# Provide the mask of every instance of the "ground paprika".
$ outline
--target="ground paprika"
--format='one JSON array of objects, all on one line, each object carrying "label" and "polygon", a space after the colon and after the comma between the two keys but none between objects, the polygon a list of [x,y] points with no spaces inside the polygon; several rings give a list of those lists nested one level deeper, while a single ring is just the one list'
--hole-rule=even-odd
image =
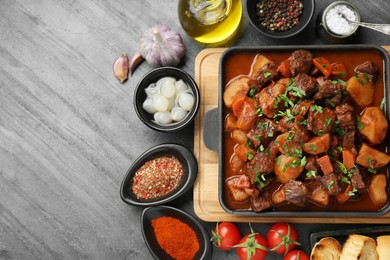
[{"label": "ground paprika", "polygon": [[177,260],[188,260],[193,259],[196,253],[199,249],[199,243],[196,234],[192,228],[185,223],[175,218],[169,217],[160,217],[152,220],[152,224],[157,241],[160,247],[165,251],[172,257]]}]

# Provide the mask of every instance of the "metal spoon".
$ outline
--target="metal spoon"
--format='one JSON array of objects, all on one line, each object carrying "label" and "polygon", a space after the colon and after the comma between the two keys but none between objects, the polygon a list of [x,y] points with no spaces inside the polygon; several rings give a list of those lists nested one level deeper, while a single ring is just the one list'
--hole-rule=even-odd
[{"label": "metal spoon", "polygon": [[348,23],[364,27],[372,29],[388,35],[390,35],[390,24],[379,24],[369,23],[359,22],[348,20],[344,14],[340,13],[339,13],[341,17],[343,17]]}]

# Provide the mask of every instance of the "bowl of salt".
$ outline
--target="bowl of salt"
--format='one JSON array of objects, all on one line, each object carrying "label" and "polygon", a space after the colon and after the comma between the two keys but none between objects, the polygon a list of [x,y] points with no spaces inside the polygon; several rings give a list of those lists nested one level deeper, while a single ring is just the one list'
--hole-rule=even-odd
[{"label": "bowl of salt", "polygon": [[359,26],[348,22],[347,19],[350,21],[359,22],[361,21],[361,17],[359,12],[356,6],[351,3],[347,1],[335,1],[326,7],[319,15],[317,19],[318,28],[320,29],[319,32],[322,37],[327,40],[334,43],[342,43],[346,42],[352,38],[356,33],[359,27]]}]

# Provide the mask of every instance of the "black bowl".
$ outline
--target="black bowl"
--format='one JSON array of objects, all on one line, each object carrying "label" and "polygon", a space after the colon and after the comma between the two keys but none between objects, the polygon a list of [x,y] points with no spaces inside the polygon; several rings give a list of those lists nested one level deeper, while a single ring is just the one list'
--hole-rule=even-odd
[{"label": "black bowl", "polygon": [[[122,182],[120,193],[120,195],[123,201],[128,204],[138,206],[152,206],[164,204],[177,198],[184,194],[193,184],[196,178],[198,169],[197,162],[192,152],[185,147],[177,144],[168,143],[156,146],[148,150],[135,160],[127,172]],[[146,162],[150,160],[162,156],[173,156],[177,158],[181,164],[183,169],[183,174],[182,179],[178,187],[170,193],[164,196],[153,199],[138,199],[132,190],[133,178],[138,169]]]},{"label": "black bowl", "polygon": [[294,27],[287,31],[279,32],[272,31],[262,26],[258,20],[258,17],[256,13],[256,5],[260,0],[246,0],[246,9],[251,25],[257,30],[264,35],[273,38],[277,39],[281,39],[291,37],[296,35],[305,29],[310,22],[313,16],[315,8],[315,0],[300,0],[303,4],[303,11],[298,24]]},{"label": "black bowl", "polygon": [[[182,70],[174,67],[160,67],[162,68],[157,68],[151,71],[143,77],[136,87],[134,97],[134,104],[135,110],[140,120],[146,125],[151,128],[155,130],[167,132],[171,132],[180,130],[191,124],[195,117],[198,111],[200,103],[200,96],[198,87],[195,81],[189,74]],[[194,95],[195,101],[194,107],[192,109],[183,120],[165,125],[158,124],[154,121],[153,114],[150,114],[143,109],[142,105],[145,100],[147,96],[145,90],[149,85],[156,82],[163,77],[172,77],[177,80],[182,79],[189,86],[192,91]]]},{"label": "black bowl", "polygon": [[[141,218],[141,227],[143,236],[146,244],[153,257],[156,259],[173,259],[158,245],[151,222],[154,219],[161,217],[170,217],[175,218],[185,223],[191,227],[196,234],[200,247],[198,251],[195,255],[193,259],[211,259],[212,253],[212,248],[209,235],[205,228],[203,226],[196,218],[189,214],[178,209],[171,207],[163,206],[154,207],[146,208],[143,212]],[[179,237],[182,234],[178,234]]]}]

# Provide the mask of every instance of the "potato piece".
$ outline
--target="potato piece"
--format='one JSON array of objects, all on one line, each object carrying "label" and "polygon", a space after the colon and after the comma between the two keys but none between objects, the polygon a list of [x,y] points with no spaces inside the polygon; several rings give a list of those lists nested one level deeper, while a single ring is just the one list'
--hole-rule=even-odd
[{"label": "potato piece", "polygon": [[260,105],[261,110],[265,116],[269,118],[273,118],[274,116],[274,112],[279,108],[275,108],[274,105],[276,101],[276,98],[281,94],[285,92],[286,88],[285,84],[281,83],[275,83],[277,84],[270,85],[262,89],[258,95],[258,102]]},{"label": "potato piece", "polygon": [[234,100],[238,94],[242,93],[247,94],[250,88],[247,83],[249,79],[250,78],[246,75],[239,75],[228,82],[223,94],[223,98],[225,105],[229,108],[231,108]]},{"label": "potato piece", "polygon": [[254,121],[258,116],[256,113],[256,102],[255,100],[250,98],[246,98],[246,100],[244,101],[240,115],[237,119],[237,127],[245,131],[249,131]]},{"label": "potato piece", "polygon": [[368,188],[369,194],[374,204],[380,206],[380,205],[384,205],[387,201],[386,183],[387,183],[386,179],[386,175],[382,174],[372,175],[370,183]]},{"label": "potato piece", "polygon": [[236,116],[235,116],[232,114],[228,114],[225,119],[225,130],[228,131],[234,131],[232,130],[237,129],[237,120]]},{"label": "potato piece", "polygon": [[361,115],[360,122],[364,127],[358,130],[362,135],[366,137],[369,142],[373,144],[380,144],[385,138],[387,133],[388,127],[388,123],[382,111],[379,107],[367,107],[363,112],[362,117]]},{"label": "potato piece", "polygon": [[305,152],[313,155],[317,155],[329,150],[331,142],[331,135],[328,133],[321,136],[316,136],[311,139],[303,145],[303,149]]},{"label": "potato piece", "polygon": [[232,131],[231,136],[234,141],[240,144],[245,144],[247,140],[246,132],[242,130],[238,129],[236,129]]},{"label": "potato piece", "polygon": [[284,186],[283,184],[279,189],[274,192],[272,196],[272,200],[273,204],[278,205],[286,201],[286,196]]},{"label": "potato piece", "polygon": [[359,107],[364,108],[368,106],[373,102],[374,92],[374,87],[371,81],[367,81],[364,76],[364,74],[360,73],[361,74],[356,74],[356,76],[352,76],[347,82],[346,89],[349,95],[352,99]]},{"label": "potato piece", "polygon": [[377,169],[382,167],[388,164],[390,160],[390,156],[371,147],[364,143],[363,143],[361,147],[357,156],[356,161],[357,164],[367,168]]},{"label": "potato piece", "polygon": [[238,158],[239,157],[235,154],[233,154],[230,159],[229,164],[230,162],[230,166],[233,171],[233,172],[237,172],[244,166],[245,162],[244,162]]},{"label": "potato piece", "polygon": [[303,167],[300,162],[300,158],[292,156],[288,157],[284,155],[280,155],[278,158],[274,168],[274,171],[276,175],[280,182],[284,184],[288,182],[288,180],[292,179],[296,179],[304,169],[304,165]]},{"label": "potato piece", "polygon": [[276,146],[278,149],[282,154],[286,154],[286,152],[289,154],[296,154],[301,151],[302,151],[302,146],[298,143],[288,139],[291,138],[291,137],[289,132],[287,132],[277,136],[277,137],[275,140]]},{"label": "potato piece", "polygon": [[307,182],[307,186],[310,192],[310,194],[309,199],[315,203],[321,206],[325,206],[329,205],[330,200],[330,196],[326,189],[323,186],[320,181],[316,180],[311,181]]},{"label": "potato piece", "polygon": [[254,78],[258,77],[258,73],[259,69],[266,65],[266,64],[270,62],[270,60],[264,56],[260,54],[257,54],[254,59],[251,65],[251,69],[249,75],[250,78]]}]

